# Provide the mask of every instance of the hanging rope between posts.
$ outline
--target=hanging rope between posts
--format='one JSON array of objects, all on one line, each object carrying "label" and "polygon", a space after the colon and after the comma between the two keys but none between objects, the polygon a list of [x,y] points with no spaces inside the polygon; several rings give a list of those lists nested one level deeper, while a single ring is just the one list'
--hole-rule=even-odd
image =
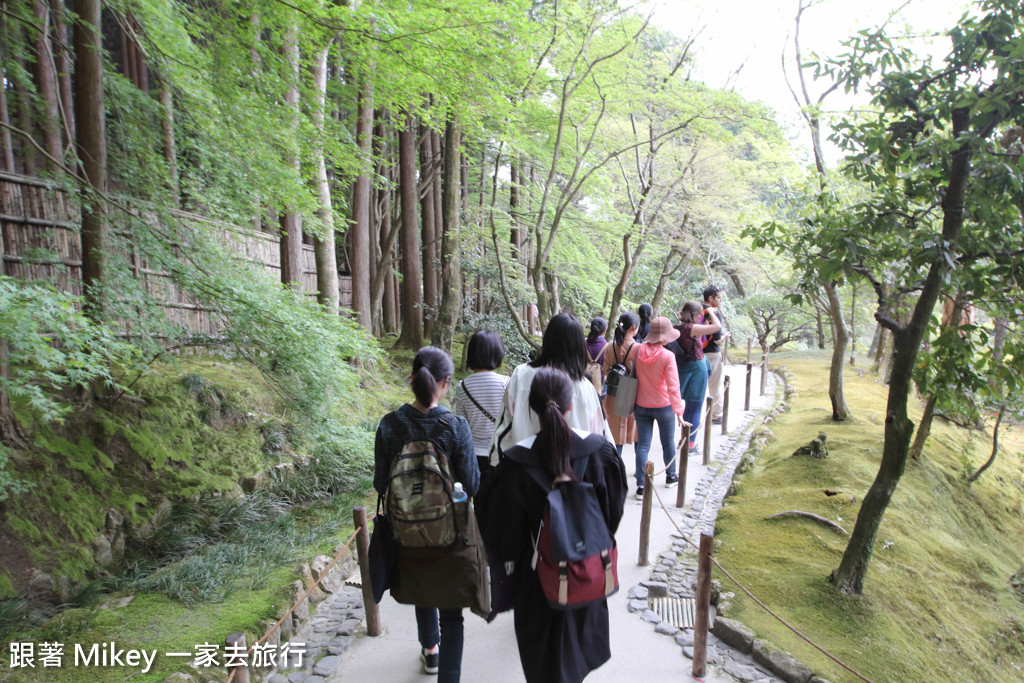
[{"label": "hanging rope between posts", "polygon": [[[322,571],[320,576],[278,621],[272,626],[267,631],[257,642],[247,649],[246,654],[247,660],[257,646],[265,642],[283,623],[286,619],[290,618],[295,611],[319,585],[323,579],[340,560],[343,554],[347,552],[350,545],[356,538],[362,527],[356,527],[352,534],[330,563]],[[232,683],[238,668],[233,668],[225,682]]]},{"label": "hanging rope between posts", "polygon": [[[800,638],[847,671],[866,683],[873,683],[870,679],[861,674],[824,649],[787,622],[759,599],[755,595],[728,572],[713,556],[710,560],[720,571],[754,602]],[[693,542],[681,529],[664,504],[656,488],[651,487],[653,491],[673,526],[681,538],[693,547],[699,550],[699,545]]]}]

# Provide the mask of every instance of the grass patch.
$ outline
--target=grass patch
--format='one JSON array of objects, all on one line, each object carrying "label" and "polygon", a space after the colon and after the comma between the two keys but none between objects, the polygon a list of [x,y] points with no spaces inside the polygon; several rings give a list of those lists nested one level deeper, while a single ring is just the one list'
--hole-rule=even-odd
[{"label": "grass patch", "polygon": [[[1021,429],[1009,430],[1003,439],[1007,452],[970,488],[963,473],[988,458],[991,433],[971,432],[936,421],[922,460],[909,462],[879,530],[862,597],[840,596],[826,580],[839,563],[849,537],[803,518],[764,519],[775,512],[797,509],[821,515],[852,531],[862,498],[874,479],[881,457],[887,388],[868,373],[858,377],[855,369],[846,369],[846,397],[855,418],[842,424],[831,422],[827,392],[828,358],[803,354],[779,354],[772,359],[792,372],[793,408],[771,425],[775,436],[752,469],[739,477],[738,495],[728,499],[718,518],[716,558],[744,585],[791,624],[834,655],[873,680],[909,681],[1020,680],[1024,669],[1024,604],[1014,593],[1009,578],[1021,567],[1024,527],[1021,504]],[[827,679],[840,682],[857,680],[798,638],[720,576],[724,590],[736,593],[730,615],[747,624],[760,636],[795,654]],[[790,454],[821,432],[828,433],[829,457],[823,460]]]}]

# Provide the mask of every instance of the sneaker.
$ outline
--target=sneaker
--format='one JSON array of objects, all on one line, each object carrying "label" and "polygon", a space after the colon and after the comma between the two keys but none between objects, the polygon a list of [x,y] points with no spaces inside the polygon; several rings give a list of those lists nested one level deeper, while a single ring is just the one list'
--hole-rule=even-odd
[{"label": "sneaker", "polygon": [[644,491],[643,487],[638,487],[635,494],[636,499],[641,500],[643,497]]},{"label": "sneaker", "polygon": [[695,451],[696,449],[696,442],[694,441],[690,441],[688,447],[690,452],[691,451]]},{"label": "sneaker", "polygon": [[712,421],[711,421],[713,425],[721,425],[722,423],[722,418],[720,417],[718,418],[713,418]]},{"label": "sneaker", "polygon": [[426,649],[422,649],[421,653],[421,657],[424,673],[428,675],[435,675],[438,673],[439,665],[439,651],[434,652],[430,652]]},{"label": "sneaker", "polygon": [[670,474],[666,476],[666,487],[672,487],[678,484],[678,476],[676,475]]}]

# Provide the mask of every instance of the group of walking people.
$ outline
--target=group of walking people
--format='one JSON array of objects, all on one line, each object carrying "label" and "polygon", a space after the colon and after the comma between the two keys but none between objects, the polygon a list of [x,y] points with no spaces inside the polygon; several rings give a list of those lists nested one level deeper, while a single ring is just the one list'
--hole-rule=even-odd
[{"label": "group of walking people", "polygon": [[[388,473],[410,440],[428,440],[446,455],[450,472],[473,503],[491,567],[492,589],[497,588],[495,569],[501,569],[502,585],[509,589],[521,662],[528,683],[576,683],[610,658],[608,607],[604,598],[569,609],[553,607],[536,572],[541,519],[546,517],[548,493],[536,483],[540,471],[553,491],[566,482],[583,482],[593,489],[606,528],[613,536],[622,516],[628,487],[621,446],[632,443],[636,448],[637,494],[644,489],[643,473],[653,434],[653,424],[657,421],[667,466],[666,485],[675,485],[675,426],[698,420],[709,373],[703,338],[722,333],[720,318],[698,302],[689,302],[679,313],[680,323],[674,327],[667,317],[655,317],[649,304],[619,316],[611,343],[604,343],[608,325],[600,317],[592,320],[588,336],[577,318],[564,312],[553,317],[545,329],[540,350],[533,361],[517,366],[509,377],[498,373],[505,354],[499,334],[480,330],[469,339],[465,357],[471,373],[456,386],[453,417],[441,403],[451,387],[455,365],[442,349],[426,346],[415,355],[409,380],[415,400],[382,418],[375,440],[375,490],[387,496]],[[459,682],[463,645],[463,610],[415,607],[423,673],[437,674],[440,683]],[[617,416],[612,398],[604,395],[604,379],[619,364],[638,379],[634,414]]]}]

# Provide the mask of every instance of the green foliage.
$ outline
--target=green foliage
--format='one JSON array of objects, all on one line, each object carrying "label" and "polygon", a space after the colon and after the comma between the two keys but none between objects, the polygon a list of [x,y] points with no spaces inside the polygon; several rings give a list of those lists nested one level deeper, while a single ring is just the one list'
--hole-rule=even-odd
[{"label": "green foliage", "polygon": [[133,348],[119,339],[111,328],[94,323],[80,312],[80,300],[45,284],[32,283],[0,275],[0,337],[7,343],[8,373],[0,376],[0,389],[5,390],[15,407],[25,410],[33,418],[45,421],[62,419],[71,408],[69,401],[59,394],[62,389],[102,382],[109,391],[118,388],[110,370],[115,363],[131,362]]}]

